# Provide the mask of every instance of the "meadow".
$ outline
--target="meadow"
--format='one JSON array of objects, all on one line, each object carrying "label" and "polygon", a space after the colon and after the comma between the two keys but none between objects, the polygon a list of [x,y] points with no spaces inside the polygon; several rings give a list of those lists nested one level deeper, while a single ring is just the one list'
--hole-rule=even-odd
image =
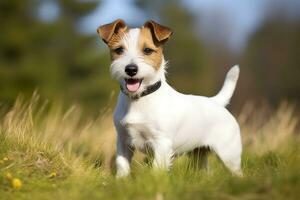
[{"label": "meadow", "polygon": [[102,110],[98,117],[87,116],[78,105],[71,106],[67,109],[59,102],[43,100],[35,93],[29,102],[21,97],[17,99],[12,107],[8,110],[2,104],[0,113],[0,199],[144,199],[154,199],[158,200],[169,199],[300,199],[300,178],[299,113],[293,104],[283,101],[275,110],[266,105],[258,106],[250,102],[245,104],[240,113],[235,114],[241,127],[244,148],[242,162],[244,177],[236,177],[230,174],[214,154],[209,155],[209,170],[199,169],[193,159],[185,155],[175,159],[171,171],[152,171],[150,163],[145,161],[144,155],[140,154],[135,155],[132,165],[133,170],[130,177],[123,179],[115,180],[113,160],[115,149],[115,134],[112,122],[112,110],[108,108]]}]

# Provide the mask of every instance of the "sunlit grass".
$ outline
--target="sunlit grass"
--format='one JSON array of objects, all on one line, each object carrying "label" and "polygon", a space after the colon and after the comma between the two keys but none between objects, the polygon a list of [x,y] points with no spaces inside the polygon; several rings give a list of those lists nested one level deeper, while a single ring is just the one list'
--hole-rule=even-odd
[{"label": "sunlit grass", "polygon": [[114,178],[111,162],[115,149],[115,135],[112,123],[111,109],[104,109],[97,118],[86,116],[79,107],[75,106],[65,109],[60,103],[48,102],[40,99],[35,93],[30,101],[24,101],[20,98],[16,100],[15,104],[0,120],[0,199],[91,199],[193,199],[197,198],[216,199],[298,199],[300,183],[300,155],[298,114],[293,106],[287,103],[282,103],[274,112],[266,106],[258,108],[251,104],[246,104],[237,118],[241,125],[244,150],[242,162],[244,174],[244,178],[234,177],[229,173],[214,154],[209,157],[209,170],[198,169],[192,162],[190,157],[184,156],[175,159],[172,169],[167,172],[152,171],[149,163],[144,162],[141,154],[137,155],[132,164],[133,172],[129,178],[118,180]]}]

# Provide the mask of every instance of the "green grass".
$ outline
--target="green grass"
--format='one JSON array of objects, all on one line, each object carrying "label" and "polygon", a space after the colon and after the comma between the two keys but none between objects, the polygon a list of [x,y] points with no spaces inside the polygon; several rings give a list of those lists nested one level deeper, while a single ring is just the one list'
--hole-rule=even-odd
[{"label": "green grass", "polygon": [[[114,149],[114,135],[112,126],[110,110],[104,111],[97,119],[87,118],[77,107],[66,110],[55,104],[45,104],[35,95],[30,103],[18,100],[13,108],[0,119],[0,174],[0,199],[158,199],[296,199],[300,199],[300,158],[299,135],[297,131],[297,119],[292,106],[284,104],[270,115],[262,109],[250,109],[246,106],[238,118],[242,127],[244,148],[242,163],[243,167],[244,177],[236,177],[231,175],[214,154],[209,156],[209,170],[199,169],[193,163],[190,157],[184,156],[175,159],[172,169],[168,172],[152,170],[150,166],[142,161],[141,155],[136,156],[132,166],[132,173],[130,177],[117,180],[109,168]],[[13,188],[11,182],[6,176],[8,172],[12,174],[13,178],[19,178],[22,182],[22,187],[18,189]],[[7,161],[2,160],[7,157]],[[51,175],[55,171],[55,176]]]}]

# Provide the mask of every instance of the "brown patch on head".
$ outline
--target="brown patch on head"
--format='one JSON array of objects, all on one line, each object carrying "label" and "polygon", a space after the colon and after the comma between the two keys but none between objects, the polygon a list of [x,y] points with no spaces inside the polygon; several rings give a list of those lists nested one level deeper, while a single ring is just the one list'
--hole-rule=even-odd
[{"label": "brown patch on head", "polygon": [[111,53],[111,58],[113,59],[115,59],[120,56],[114,50],[122,46],[121,45],[120,43],[123,37],[123,36],[127,30],[127,27],[124,21],[120,19],[117,20],[111,23],[100,26],[97,30],[98,34],[107,45],[110,49]]},{"label": "brown patch on head", "polygon": [[168,41],[172,34],[173,33],[171,29],[165,26],[159,24],[152,20],[150,20],[145,22],[144,27],[146,27],[150,29],[152,34],[157,42],[164,44],[167,40]]},{"label": "brown patch on head", "polygon": [[124,31],[117,33],[119,34],[114,34],[111,39],[107,44],[110,50],[111,59],[114,60],[120,57],[123,54],[118,54],[117,51],[118,47],[119,48],[125,49],[124,48],[121,42],[122,42],[123,37],[124,35],[127,31],[127,29],[124,30]]},{"label": "brown patch on head", "polygon": [[108,44],[114,36],[119,34],[125,30],[126,30],[127,27],[125,23],[122,19],[119,19],[111,23],[100,26],[97,30],[97,31],[99,35],[106,44]]},{"label": "brown patch on head", "polygon": [[[143,27],[140,32],[138,44],[138,47],[144,57],[145,62],[150,65],[157,70],[160,68],[163,57],[163,50],[162,45],[156,42],[153,37],[149,28]],[[144,50],[147,48],[154,50],[151,54],[148,55],[144,53]]]},{"label": "brown patch on head", "polygon": [[[165,43],[170,37],[172,33],[172,31],[168,28],[158,24],[156,22],[152,21],[147,21],[141,29],[139,38],[138,47],[141,51],[144,56],[145,61],[150,65],[154,67],[157,71],[160,68],[163,57],[163,46]],[[149,54],[149,50],[150,48],[151,52]],[[147,52],[148,49],[148,54]]]},{"label": "brown patch on head", "polygon": [[[160,68],[163,57],[163,46],[169,39],[173,32],[167,27],[161,25],[151,20],[146,22],[145,22],[144,26],[140,29],[140,34],[138,40],[138,47],[144,57],[144,59],[148,64],[152,66],[157,70]],[[100,26],[97,30],[98,33],[102,39],[107,45],[110,49],[111,55],[111,59],[113,60],[118,58],[122,55],[124,50],[124,46],[122,46],[122,42],[123,36],[129,31],[124,21],[119,19],[111,23]]]}]

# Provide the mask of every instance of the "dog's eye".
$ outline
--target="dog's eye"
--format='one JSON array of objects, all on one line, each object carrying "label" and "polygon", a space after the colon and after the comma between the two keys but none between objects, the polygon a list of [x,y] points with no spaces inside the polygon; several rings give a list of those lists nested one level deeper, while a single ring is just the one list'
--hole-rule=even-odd
[{"label": "dog's eye", "polygon": [[144,48],[143,51],[145,55],[149,55],[153,53],[155,51],[153,49],[149,48]]},{"label": "dog's eye", "polygon": [[119,47],[113,50],[116,54],[120,55],[124,52],[124,48],[122,46],[120,47]]}]

